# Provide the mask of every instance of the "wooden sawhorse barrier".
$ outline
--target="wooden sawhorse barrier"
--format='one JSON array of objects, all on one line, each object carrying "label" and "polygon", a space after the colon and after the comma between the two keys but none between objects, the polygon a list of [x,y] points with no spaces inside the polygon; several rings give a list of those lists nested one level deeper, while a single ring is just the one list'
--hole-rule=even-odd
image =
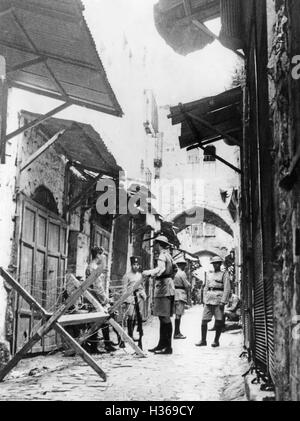
[{"label": "wooden sawhorse barrier", "polygon": [[[0,274],[7,283],[31,306],[32,310],[39,314],[46,322],[42,325],[34,329],[29,340],[13,357],[4,367],[0,372],[0,381],[3,381],[6,376],[38,341],[52,329],[61,335],[64,341],[106,382],[106,375],[97,362],[81,347],[81,343],[85,341],[90,335],[96,332],[103,324],[108,322],[135,351],[140,357],[147,357],[144,353],[126,333],[118,323],[112,319],[112,314],[132,293],[140,285],[141,281],[137,282],[131,289],[124,293],[120,299],[111,307],[108,313],[104,311],[103,307],[94,296],[86,290],[93,284],[103,271],[103,266],[99,266],[85,281],[81,283],[72,275],[66,275],[72,277],[72,281],[76,288],[72,295],[52,314],[48,312],[5,270],[0,267]],[[82,295],[95,307],[96,313],[64,315],[65,313]],[[63,326],[73,324],[79,324],[92,321],[93,325],[85,335],[77,341],[70,335],[66,331]]]}]

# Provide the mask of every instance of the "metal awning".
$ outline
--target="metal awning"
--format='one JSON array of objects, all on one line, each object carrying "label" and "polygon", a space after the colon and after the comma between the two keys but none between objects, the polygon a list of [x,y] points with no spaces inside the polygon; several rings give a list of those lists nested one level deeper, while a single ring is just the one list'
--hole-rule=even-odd
[{"label": "metal awning", "polygon": [[6,60],[8,81],[9,85],[76,105],[83,106],[99,111],[118,116],[122,116],[122,110],[109,83],[104,69],[96,49],[95,43],[83,15],[84,8],[80,0],[0,0],[0,55],[4,56]]},{"label": "metal awning", "polygon": [[[64,155],[73,164],[80,166],[84,169],[97,173],[117,178],[122,168],[118,166],[114,157],[108,150],[105,144],[98,133],[90,125],[74,121],[55,118],[50,118],[39,125],[38,129],[46,139],[53,138],[59,132],[64,131],[53,145],[56,151]],[[39,118],[39,115],[25,111],[20,112],[24,118],[28,120]]]},{"label": "metal awning", "polygon": [[204,22],[220,16],[220,0],[160,0],[154,7],[154,14],[155,24],[158,31],[168,44],[179,54],[185,55],[203,48],[217,38],[204,24]]},{"label": "metal awning", "polygon": [[[205,146],[220,140],[224,140],[225,144],[241,146],[243,137],[242,110],[242,105],[243,95],[241,87],[237,87],[215,96],[206,98],[186,104],[180,104],[176,107],[170,107],[171,114],[168,117],[172,119],[172,125],[181,124],[181,135],[179,138],[181,148],[190,148],[188,149],[198,148],[205,149]],[[236,168],[215,154],[216,159],[229,166],[236,171],[241,172]]]},{"label": "metal awning", "polygon": [[[179,138],[181,148],[189,147],[195,144],[207,142],[210,143],[222,139],[222,135],[217,131],[222,131],[225,143],[240,145],[242,140],[242,89],[238,87],[215,96],[206,98],[174,107],[170,108],[171,113],[168,117],[172,119],[172,125],[181,124],[181,135]],[[197,130],[197,137],[192,131],[186,121],[186,117],[185,113],[188,113],[192,118]],[[199,121],[196,121],[196,118],[201,118],[214,127],[210,128]],[[226,135],[230,135],[231,138],[228,139]]]},{"label": "metal awning", "polygon": [[[154,17],[156,28],[166,43],[172,47],[174,51],[182,55],[186,55],[203,48],[217,39],[225,46],[235,51],[238,56],[245,57],[238,50],[244,48],[244,40],[245,30],[242,19],[243,15],[243,3],[247,0],[160,0],[154,7]],[[217,17],[221,17],[222,29],[219,37],[211,31],[204,23]]]}]

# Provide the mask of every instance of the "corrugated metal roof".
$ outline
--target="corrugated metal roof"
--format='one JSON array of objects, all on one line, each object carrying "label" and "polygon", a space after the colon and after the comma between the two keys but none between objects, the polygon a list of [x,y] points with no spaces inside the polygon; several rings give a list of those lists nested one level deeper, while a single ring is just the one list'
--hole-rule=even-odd
[{"label": "corrugated metal roof", "polygon": [[[91,125],[86,124],[74,121],[55,118],[50,118],[44,122],[39,124],[39,129],[49,138],[53,137],[56,133],[63,129],[67,130],[53,146],[58,152],[66,156],[68,160],[79,163],[86,169],[94,172],[98,172],[115,178],[122,169],[116,162],[115,158],[108,150],[100,135],[95,131]],[[21,111],[23,117],[30,121],[39,117],[41,115],[25,111]]]},{"label": "corrugated metal roof", "polygon": [[185,55],[203,48],[208,44],[214,41],[215,37],[210,35],[208,29],[201,29],[201,25],[197,26],[193,21],[194,20],[201,24],[206,21],[220,16],[220,0],[190,0],[188,7],[184,5],[184,0],[160,0],[154,7],[154,18],[156,27],[159,33],[172,48],[181,55]]},{"label": "corrugated metal roof", "polygon": [[122,111],[107,78],[106,74],[96,49],[96,46],[83,15],[83,4],[78,0],[0,0],[0,54],[6,58],[8,70],[14,66],[39,57],[46,58],[46,63],[40,63],[9,73],[9,79],[15,86],[34,91],[55,98],[61,99],[64,92],[72,103],[121,117]]},{"label": "corrugated metal roof", "polygon": [[[189,112],[196,116],[200,117],[218,129],[231,136],[239,142],[243,141],[242,140],[242,91],[241,87],[236,87],[218,95],[201,99],[201,100],[188,103],[182,105],[185,112]],[[218,133],[194,120],[194,124],[197,129],[199,135],[196,139],[193,133],[192,133],[180,106],[170,107],[170,117],[173,125],[181,123],[181,135],[179,138],[181,148],[185,148],[193,145],[197,143],[209,140],[220,139],[221,137]],[[227,140],[224,143],[231,144]]]}]

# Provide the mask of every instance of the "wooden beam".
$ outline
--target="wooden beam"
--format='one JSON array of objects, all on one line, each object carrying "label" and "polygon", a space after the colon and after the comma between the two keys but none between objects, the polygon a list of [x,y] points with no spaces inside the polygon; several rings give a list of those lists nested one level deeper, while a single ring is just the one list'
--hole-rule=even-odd
[{"label": "wooden beam", "polygon": [[70,212],[75,209],[87,199],[91,194],[95,192],[95,188],[97,184],[97,183],[101,178],[104,175],[101,173],[102,174],[98,174],[98,176],[94,178],[92,182],[90,182],[83,192],[81,192],[78,196],[73,199],[67,208],[67,211]]},{"label": "wooden beam", "polygon": [[[14,10],[13,9],[12,14],[16,23],[19,28],[23,33],[25,37],[33,49],[35,53],[35,54],[39,55],[40,53],[38,49],[26,30],[22,24]],[[52,70],[48,64],[45,60],[44,64],[49,74],[50,78],[53,82],[56,87],[62,95],[64,98],[64,100],[67,100],[68,96],[61,84],[57,79]]]},{"label": "wooden beam", "polygon": [[55,326],[55,330],[59,333],[74,350],[91,368],[93,368],[96,373],[97,373],[105,382],[107,378],[105,373],[100,367],[97,363],[76,341],[76,340],[65,331],[60,324],[57,323]]},{"label": "wooden beam", "polygon": [[139,356],[146,358],[146,356],[142,350],[136,344],[133,339],[129,337],[129,336],[113,318],[109,319],[109,323],[119,334],[122,340],[129,343],[129,344],[135,351]]},{"label": "wooden beam", "polygon": [[183,0],[183,4],[186,16],[188,17],[192,15],[191,4],[190,5],[190,0]]},{"label": "wooden beam", "polygon": [[[72,97],[68,97],[68,105],[76,105],[90,109],[102,112],[119,117],[122,117],[123,113],[115,110],[111,107],[102,103],[94,102],[88,102],[88,99],[84,100],[76,99]],[[37,94],[55,99],[59,101],[63,101],[66,99],[58,93],[54,92],[47,91],[46,89],[41,89],[31,86],[26,85],[19,82],[16,82],[11,79],[9,81],[9,86],[13,87]],[[103,93],[99,91],[99,94],[107,95],[107,93]],[[1,41],[0,44],[1,46]]]},{"label": "wooden beam", "polygon": [[50,139],[41,147],[34,153],[30,156],[26,162],[22,165],[20,170],[21,172],[23,171],[29,166],[41,155],[48,149],[57,141],[59,140],[61,136],[65,133],[66,130],[64,129],[62,130],[61,130],[57,133]]},{"label": "wooden beam", "polygon": [[[204,24],[197,19],[193,18],[195,19],[192,19],[192,23],[199,29],[204,32],[208,35],[212,37],[214,39],[220,42],[221,42],[219,37],[215,34]],[[244,60],[245,60],[245,56],[243,54],[236,50],[230,50],[233,52],[237,55]]]},{"label": "wooden beam", "polygon": [[[100,376],[105,381],[106,379],[106,375],[99,366],[93,359],[63,328],[57,321],[53,325],[53,329],[62,336],[70,346],[74,349],[77,354],[83,358]],[[26,302],[42,316],[50,318],[51,316],[21,285],[7,272],[0,266],[0,275],[5,279],[7,283],[19,293]],[[17,361],[16,362],[16,358],[11,364],[7,364],[0,372],[0,380],[1,382],[4,378],[22,357],[27,351],[27,347]]]},{"label": "wooden beam", "polygon": [[65,325],[70,326],[68,325],[73,325],[84,324],[94,322],[104,323],[106,319],[108,319],[109,315],[103,311],[101,312],[95,312],[79,313],[62,315],[59,319],[58,321],[60,325],[64,326]]},{"label": "wooden beam", "polygon": [[[36,343],[53,328],[54,328],[55,324],[62,315],[66,311],[70,308],[91,284],[93,284],[103,271],[104,267],[103,265],[100,265],[80,286],[52,316],[47,320],[45,324],[39,327],[38,326],[33,330],[31,338],[29,340],[14,356],[0,372],[0,381],[2,381],[7,374],[14,368],[23,357],[34,345]],[[17,287],[23,297],[25,295],[28,299],[28,294],[29,293],[25,294],[23,289],[20,285],[21,288]],[[11,283],[10,275],[4,279],[8,278]],[[5,273],[1,267],[1,274]]]},{"label": "wooden beam", "polygon": [[29,60],[19,64],[12,66],[7,69],[7,73],[9,73],[24,69],[24,68],[32,66],[42,62],[46,62],[44,61],[48,59],[47,58],[43,56],[40,56],[34,59],[30,60]]},{"label": "wooden beam", "polygon": [[6,17],[7,14],[11,13],[12,9],[11,7],[8,9],[0,12],[0,18],[5,17]]},{"label": "wooden beam", "polygon": [[[198,131],[194,124],[192,120],[193,119],[200,121],[203,125],[209,125],[210,128],[215,131],[218,132],[218,130],[205,121],[198,117],[190,113],[186,113],[182,105],[181,106],[181,110],[182,112],[185,116],[190,129],[196,138],[199,136]],[[216,154],[212,155],[219,161],[223,163],[227,166],[232,169],[239,174],[243,173],[242,172],[241,170],[222,158]],[[203,152],[206,148],[199,143],[199,148],[203,150]],[[219,133],[224,137],[223,133]],[[224,138],[228,138],[227,136]]]},{"label": "wooden beam", "polygon": [[8,90],[7,81],[5,75],[0,75],[0,154],[1,152],[0,160],[1,164],[5,164],[6,160],[6,144],[7,138],[6,140],[7,120],[7,106]]},{"label": "wooden beam", "polygon": [[[119,333],[121,337],[124,341],[129,343],[129,344],[135,351],[139,355],[143,357],[147,357],[143,352],[127,334],[124,330],[111,316],[112,315],[107,314],[108,321],[115,330]],[[95,308],[99,312],[103,312],[103,306],[99,302],[89,291],[85,291],[84,296]],[[79,343],[83,342],[90,336],[100,328],[103,323],[100,319],[85,335],[84,335],[79,339]],[[68,274],[70,280],[77,288],[81,283],[76,279],[74,275]],[[126,294],[124,294],[122,302],[118,301],[118,306],[122,304],[126,298]],[[133,290],[136,285],[135,283]]]},{"label": "wooden beam", "polygon": [[70,103],[64,103],[45,114],[18,129],[6,136],[6,141],[11,139],[20,134],[36,126],[45,121],[51,117],[65,109],[71,105]]},{"label": "wooden beam", "polygon": [[215,132],[219,135],[231,142],[238,145],[240,142],[236,141],[238,140],[236,139],[231,136],[220,130],[216,127],[211,124],[204,119],[190,112],[188,112],[187,115],[192,119],[200,123],[204,126],[210,129]]},{"label": "wooden beam", "polygon": [[193,18],[192,21],[193,24],[199,29],[204,32],[209,36],[214,39],[219,40],[218,36],[212,32],[209,28],[197,19]]}]

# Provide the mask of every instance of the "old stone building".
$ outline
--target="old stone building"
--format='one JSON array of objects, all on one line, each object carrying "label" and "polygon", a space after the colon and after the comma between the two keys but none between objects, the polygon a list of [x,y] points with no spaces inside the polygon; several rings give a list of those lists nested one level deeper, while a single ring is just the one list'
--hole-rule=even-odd
[{"label": "old stone building", "polygon": [[[241,114],[242,134],[240,141],[242,187],[240,207],[242,251],[242,283],[244,343],[251,361],[251,368],[258,380],[275,389],[277,400],[300,400],[299,321],[299,186],[298,174],[299,154],[298,136],[300,112],[299,103],[299,56],[300,38],[299,27],[300,9],[298,1],[264,0],[179,1],[160,0],[155,7],[154,15],[158,31],[172,48],[181,54],[186,54],[201,48],[217,39],[225,46],[233,50],[244,61],[246,78],[243,87]],[[208,127],[207,123],[219,124],[219,120],[211,121],[202,109],[197,111],[195,117],[200,133]],[[208,30],[204,22],[217,17],[221,19],[222,28],[219,36]],[[191,146],[197,142],[201,146],[201,137],[191,136],[185,147]],[[228,138],[228,126],[224,125],[221,129],[224,139]]]},{"label": "old stone building", "polygon": [[[109,271],[109,263],[113,260],[112,215],[100,216],[95,210],[95,200],[96,184],[99,177],[94,171],[98,171],[116,179],[121,169],[106,148],[100,137],[90,126],[66,120],[52,118],[35,128],[27,131],[16,140],[14,172],[9,173],[13,181],[7,203],[13,203],[15,209],[13,215],[2,209],[1,218],[2,222],[12,220],[11,229],[11,241],[6,246],[10,272],[48,311],[52,311],[61,302],[66,271],[82,279],[85,279],[85,270],[90,258],[90,249],[95,245],[103,247],[107,260],[107,275]],[[28,338],[35,322],[34,317],[24,302],[12,292],[9,296],[10,304],[7,308],[6,317],[6,338],[10,343],[12,353],[16,352]],[[55,334],[49,334],[45,340],[34,348],[33,352],[49,351],[59,345]],[[56,133],[61,133],[56,142],[33,161],[29,159]],[[38,116],[23,111],[20,115],[20,125],[26,124]],[[126,258],[122,265],[126,268]],[[109,283],[105,285],[108,292]]]}]

